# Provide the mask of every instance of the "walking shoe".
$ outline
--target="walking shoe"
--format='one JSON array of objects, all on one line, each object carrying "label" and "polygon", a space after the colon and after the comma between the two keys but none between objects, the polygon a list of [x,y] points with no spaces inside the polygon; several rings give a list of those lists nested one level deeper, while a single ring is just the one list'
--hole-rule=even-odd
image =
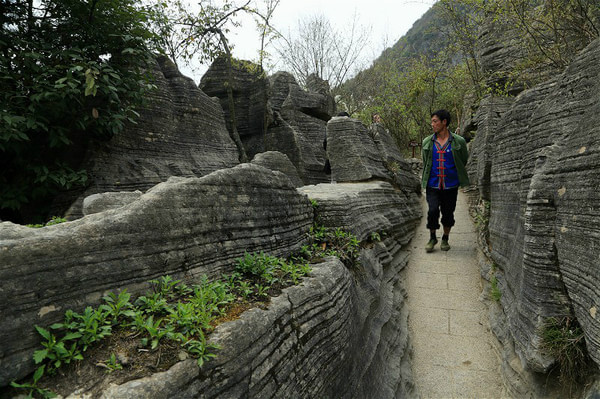
[{"label": "walking shoe", "polygon": [[440,249],[443,251],[447,251],[451,248],[448,242],[448,240],[443,240],[443,238],[440,245]]},{"label": "walking shoe", "polygon": [[437,243],[438,242],[437,239],[431,238],[425,247],[426,252],[432,252],[434,248],[434,247]]}]

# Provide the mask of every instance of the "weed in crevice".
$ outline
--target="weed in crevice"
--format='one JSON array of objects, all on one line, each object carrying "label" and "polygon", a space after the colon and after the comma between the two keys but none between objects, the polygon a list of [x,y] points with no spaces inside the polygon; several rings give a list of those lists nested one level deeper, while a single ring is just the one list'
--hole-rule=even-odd
[{"label": "weed in crevice", "polygon": [[498,302],[499,302],[502,296],[502,292],[500,290],[498,286],[498,281],[497,276],[493,275],[490,280],[491,288],[490,293],[490,297],[493,301]]},{"label": "weed in crevice", "polygon": [[303,246],[299,252],[299,256],[311,262],[317,261],[326,256],[337,256],[349,269],[356,269],[359,265],[358,259],[360,248],[360,241],[354,235],[339,228],[332,229],[314,223],[309,232],[309,237],[308,244]]},{"label": "weed in crevice", "polygon": [[21,390],[26,390],[27,394],[26,398],[40,397],[45,399],[50,398],[54,398],[58,396],[55,393],[47,389],[38,386],[38,382],[43,375],[44,374],[45,366],[40,366],[35,372],[31,383],[22,383],[20,384],[13,381],[10,385],[14,388]]},{"label": "weed in crevice", "polygon": [[588,354],[584,336],[584,332],[578,322],[574,317],[567,316],[565,317],[551,317],[546,320],[541,328],[540,335],[542,340],[541,345],[543,353],[555,359],[559,374],[559,378],[562,384],[566,386],[573,386],[584,381],[592,370],[592,362]]}]

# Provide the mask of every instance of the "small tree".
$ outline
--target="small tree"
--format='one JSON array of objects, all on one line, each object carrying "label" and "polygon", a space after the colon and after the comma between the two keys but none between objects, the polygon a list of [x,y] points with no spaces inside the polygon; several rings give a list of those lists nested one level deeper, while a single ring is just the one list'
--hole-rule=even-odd
[{"label": "small tree", "polygon": [[332,88],[337,87],[355,72],[361,66],[361,55],[369,43],[370,29],[364,27],[359,24],[356,13],[347,31],[337,31],[325,16],[318,14],[308,18],[300,19],[296,32],[290,32],[286,35],[282,34],[281,41],[276,49],[285,66],[293,73],[300,84],[304,86],[309,75],[314,74],[318,77],[329,82]]}]

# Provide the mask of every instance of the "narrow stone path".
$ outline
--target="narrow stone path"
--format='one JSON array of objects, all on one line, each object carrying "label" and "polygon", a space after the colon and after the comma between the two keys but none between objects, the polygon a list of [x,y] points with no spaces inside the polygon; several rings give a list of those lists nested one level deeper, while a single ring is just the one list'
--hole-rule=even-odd
[{"label": "narrow stone path", "polygon": [[503,392],[500,373],[499,360],[492,346],[493,338],[488,326],[486,305],[479,299],[481,292],[481,280],[476,259],[476,237],[475,228],[469,216],[467,201],[464,194],[460,192],[455,217],[456,223],[450,235],[451,251],[441,252],[438,242],[433,253],[426,253],[424,248],[429,238],[429,232],[426,228],[427,203],[422,197],[423,215],[422,222],[412,243],[412,253],[405,275],[408,295],[409,325],[413,347],[413,374],[419,393],[423,399],[462,398],[503,398]]}]

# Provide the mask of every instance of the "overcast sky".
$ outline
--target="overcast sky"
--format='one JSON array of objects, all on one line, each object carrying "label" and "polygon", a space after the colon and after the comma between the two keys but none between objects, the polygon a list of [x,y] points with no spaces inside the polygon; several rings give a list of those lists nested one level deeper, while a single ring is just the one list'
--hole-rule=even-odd
[{"label": "overcast sky", "polygon": [[[369,66],[372,61],[379,56],[384,49],[391,46],[409,30],[415,22],[431,7],[435,0],[281,0],[272,17],[272,25],[285,34],[289,31],[294,31],[300,19],[320,14],[324,15],[338,31],[350,26],[353,17],[356,12],[359,24],[371,28],[370,43],[364,57]],[[229,36],[230,41],[234,45],[233,56],[238,59],[257,60],[260,46],[258,33],[254,20],[250,17],[241,18],[242,26],[238,28],[233,28]],[[193,78],[198,82],[208,66],[203,66],[194,72],[184,67],[180,68],[184,74]],[[275,60],[277,69],[281,69]],[[267,71],[271,73],[276,71]]]}]

